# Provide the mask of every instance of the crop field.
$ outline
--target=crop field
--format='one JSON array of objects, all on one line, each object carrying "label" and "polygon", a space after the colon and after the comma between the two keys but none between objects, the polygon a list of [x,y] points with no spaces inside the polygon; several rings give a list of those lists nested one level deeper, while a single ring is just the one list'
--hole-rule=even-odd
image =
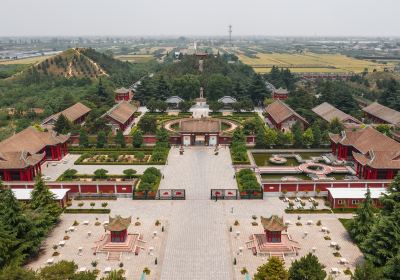
[{"label": "crop field", "polygon": [[116,59],[118,59],[122,61],[126,61],[134,63],[144,63],[154,59],[154,56],[152,55],[132,55],[128,54],[130,55],[125,55],[115,56]]},{"label": "crop field", "polygon": [[0,64],[6,65],[13,64],[35,64],[45,60],[46,59],[53,56],[54,55],[51,55],[47,56],[41,56],[25,58],[20,59],[8,60],[0,60]]},{"label": "crop field", "polygon": [[384,68],[390,68],[394,66],[391,64],[384,64],[352,58],[341,54],[326,54],[306,53],[300,54],[278,53],[259,53],[252,57],[247,56],[243,53],[238,53],[240,60],[244,63],[253,67],[256,72],[264,73],[269,72],[273,65],[284,68],[288,68],[293,72],[312,72],[335,73],[361,73],[366,67],[370,73],[375,69],[382,72]]}]

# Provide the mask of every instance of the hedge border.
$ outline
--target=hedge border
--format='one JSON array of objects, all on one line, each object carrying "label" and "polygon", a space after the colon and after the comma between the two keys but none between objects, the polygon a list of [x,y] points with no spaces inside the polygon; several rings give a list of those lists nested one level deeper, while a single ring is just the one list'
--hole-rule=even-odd
[{"label": "hedge border", "polygon": [[64,212],[66,214],[109,214],[111,211],[111,209],[103,209],[99,208],[93,209],[81,209],[73,208],[71,209],[65,209]]}]

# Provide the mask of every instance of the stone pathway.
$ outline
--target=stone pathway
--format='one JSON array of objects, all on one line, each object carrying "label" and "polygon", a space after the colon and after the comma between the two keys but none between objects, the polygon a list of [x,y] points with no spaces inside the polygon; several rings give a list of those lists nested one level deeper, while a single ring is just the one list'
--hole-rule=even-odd
[{"label": "stone pathway", "polygon": [[232,279],[233,275],[232,264],[232,257],[226,220],[224,213],[225,204],[215,202],[210,200],[210,189],[218,187],[231,188],[236,188],[236,183],[233,177],[234,172],[230,160],[229,150],[222,148],[218,156],[214,155],[213,148],[201,147],[190,147],[185,149],[184,155],[180,156],[178,149],[172,149],[169,155],[168,164],[164,170],[164,179],[161,184],[161,188],[186,188],[187,200],[175,204],[170,217],[167,243],[163,260],[161,275],[161,279],[167,280],[188,279],[198,280],[213,279],[220,280]]}]

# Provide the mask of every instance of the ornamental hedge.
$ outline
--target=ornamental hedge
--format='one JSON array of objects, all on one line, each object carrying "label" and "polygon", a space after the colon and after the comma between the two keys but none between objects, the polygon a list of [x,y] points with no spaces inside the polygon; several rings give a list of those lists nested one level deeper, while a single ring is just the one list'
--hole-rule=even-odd
[{"label": "ornamental hedge", "polygon": [[78,209],[72,208],[74,209],[68,208],[64,210],[64,213],[69,214],[108,214],[112,211],[109,209],[101,209],[103,208],[97,209]]},{"label": "ornamental hedge", "polygon": [[242,169],[237,173],[236,177],[238,184],[240,192],[247,191],[251,191],[260,190],[261,186],[257,180],[255,173],[255,172],[250,169]]}]

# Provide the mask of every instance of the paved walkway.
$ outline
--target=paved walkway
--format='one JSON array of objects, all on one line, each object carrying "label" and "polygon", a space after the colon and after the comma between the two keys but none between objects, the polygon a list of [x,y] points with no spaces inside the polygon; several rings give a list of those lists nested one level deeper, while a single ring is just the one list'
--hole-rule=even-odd
[{"label": "paved walkway", "polygon": [[161,279],[166,280],[190,279],[194,280],[219,279],[224,280],[233,278],[232,259],[228,231],[223,203],[217,203],[210,200],[210,189],[218,187],[236,188],[236,183],[233,177],[234,172],[231,163],[228,149],[221,149],[218,156],[214,155],[213,148],[203,147],[190,147],[185,149],[184,155],[179,155],[179,149],[172,149],[168,159],[168,164],[164,170],[164,179],[161,184],[161,188],[186,188],[187,200],[175,205],[171,214],[170,225],[161,274]]}]

